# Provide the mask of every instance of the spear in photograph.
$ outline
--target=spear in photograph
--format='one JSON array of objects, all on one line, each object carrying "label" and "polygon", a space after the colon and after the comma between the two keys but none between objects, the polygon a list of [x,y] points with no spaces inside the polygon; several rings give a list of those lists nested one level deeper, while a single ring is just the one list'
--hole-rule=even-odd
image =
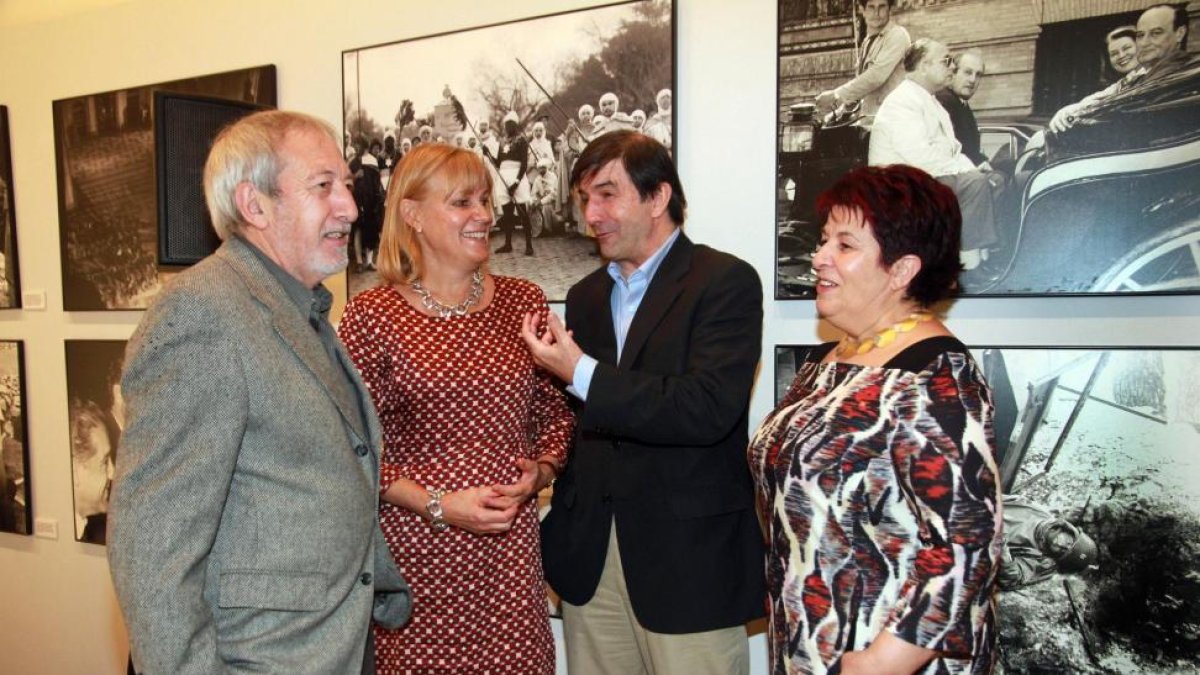
[{"label": "spear in photograph", "polygon": [[480,145],[482,156],[486,158],[493,168],[498,172],[498,167],[495,160],[475,127],[469,118],[464,107],[459,100],[450,90],[448,85],[443,92],[450,101],[454,111],[454,117],[466,128],[470,130]]},{"label": "spear in photograph", "polygon": [[549,92],[522,62],[519,58],[515,58],[516,62],[531,80],[546,97],[552,106],[565,118],[568,129],[574,129],[577,134],[585,141],[590,142],[591,137],[583,132],[575,123],[573,116],[569,114],[560,106]]}]

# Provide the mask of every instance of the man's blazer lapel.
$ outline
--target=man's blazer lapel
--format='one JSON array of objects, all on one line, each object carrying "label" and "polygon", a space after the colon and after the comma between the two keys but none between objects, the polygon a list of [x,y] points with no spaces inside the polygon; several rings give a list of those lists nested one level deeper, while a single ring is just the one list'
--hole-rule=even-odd
[{"label": "man's blazer lapel", "polygon": [[621,355],[619,366],[623,369],[628,368],[643,348],[647,340],[663,319],[672,305],[685,288],[684,277],[690,268],[693,255],[694,244],[681,232],[678,238],[665,257],[650,284],[633,318]]},{"label": "man's blazer lapel", "polygon": [[[371,395],[352,360],[339,340],[336,346],[338,358],[341,365],[349,375],[357,395],[359,396],[364,406],[369,412],[365,415],[367,425],[366,440],[373,455],[378,462],[383,443],[383,434],[382,427],[377,415],[373,413],[374,409]],[[358,427],[354,427],[357,433]]]},{"label": "man's blazer lapel", "polygon": [[[234,237],[228,240],[217,253],[239,273],[251,294],[268,310],[274,330],[318,381],[334,403],[346,424],[365,442],[370,441],[373,448],[378,446],[363,425],[356,401],[351,399],[353,387],[341,386],[342,375],[327,354],[320,338],[291,301],[278,282],[249,249],[247,244]],[[305,411],[290,411],[294,414],[305,414]]]},{"label": "man's blazer lapel", "polygon": [[600,362],[615,365],[617,361],[616,339],[613,324],[611,297],[614,282],[608,275],[606,270],[602,270],[579,288],[580,299],[572,306],[589,308],[588,314],[581,316],[571,316],[568,320],[572,325],[567,326],[575,332],[576,341],[583,347],[584,351]]}]

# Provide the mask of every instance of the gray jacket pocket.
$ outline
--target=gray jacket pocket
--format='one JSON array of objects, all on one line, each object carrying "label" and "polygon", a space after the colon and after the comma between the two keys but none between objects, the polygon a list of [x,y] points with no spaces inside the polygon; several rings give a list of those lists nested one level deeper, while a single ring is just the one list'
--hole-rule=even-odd
[{"label": "gray jacket pocket", "polygon": [[324,607],[327,590],[324,574],[312,573],[258,570],[235,570],[220,573],[218,605],[222,608],[254,608],[289,611],[312,611]]}]

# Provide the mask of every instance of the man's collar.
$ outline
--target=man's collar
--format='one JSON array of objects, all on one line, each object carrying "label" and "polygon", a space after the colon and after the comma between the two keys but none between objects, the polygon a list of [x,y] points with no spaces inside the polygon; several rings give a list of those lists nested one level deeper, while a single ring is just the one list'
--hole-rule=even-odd
[{"label": "man's collar", "polygon": [[[682,231],[681,226],[674,226],[674,230],[657,250],[641,265],[635,271],[628,276],[630,280],[641,271],[647,279],[652,279],[660,266],[667,253],[680,236]],[[609,274],[616,282],[623,278],[619,264],[614,261],[607,264],[607,270]]]},{"label": "man's collar", "polygon": [[866,34],[866,37],[876,36],[881,35],[889,29],[894,23],[894,19],[889,18],[889,19],[877,32],[873,33],[868,30]]},{"label": "man's collar", "polygon": [[240,241],[247,247],[280,284],[294,304],[307,316],[315,313],[326,318],[332,305],[332,294],[324,285],[319,283],[316,287],[310,288],[289,273],[246,238],[240,237]]}]

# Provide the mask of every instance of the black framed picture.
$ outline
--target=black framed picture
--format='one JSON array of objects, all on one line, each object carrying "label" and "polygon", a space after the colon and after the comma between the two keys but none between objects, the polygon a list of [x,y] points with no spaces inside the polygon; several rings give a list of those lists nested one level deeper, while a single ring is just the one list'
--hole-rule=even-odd
[{"label": "black framed picture", "polygon": [[124,424],[124,400],[119,390],[126,340],[66,340],[65,347],[75,522],[74,527],[76,541],[98,544],[105,544],[108,501],[115,462],[115,456]]},{"label": "black framed picture", "polygon": [[344,146],[356,180],[355,192],[361,216],[354,226],[348,289],[351,296],[378,283],[373,264],[383,218],[383,199],[391,171],[415,143],[442,142],[469,148],[483,156],[497,185],[489,267],[493,273],[528,278],[541,286],[550,301],[564,301],[568,287],[600,264],[593,238],[573,205],[567,185],[573,161],[592,138],[611,129],[637,128],[673,148],[675,71],[674,8],[672,0],[634,0],[350,50],[343,53]]},{"label": "black framed picture", "polygon": [[272,106],[276,103],[276,77],[274,65],[257,67],[57,100],[53,102],[58,188],[61,257],[63,280],[63,306],[66,311],[145,309],[176,268],[161,267],[157,263],[158,240],[153,105],[155,90],[165,90]]},{"label": "black framed picture", "polygon": [[[1200,59],[1171,36],[1168,56],[1147,49],[1138,61],[1134,28],[1140,20],[1163,23],[1165,32],[1173,36],[1171,8],[1161,8],[1143,20],[1142,5],[1091,0],[1063,3],[1018,0],[919,2],[876,0],[779,0],[776,210],[776,299],[814,298],[811,259],[822,224],[816,221],[815,197],[852,168],[875,162],[918,165],[953,188],[964,211],[964,296],[1024,296],[1194,293],[1200,290],[1200,130],[1196,91],[1200,84]],[[907,46],[925,38],[945,46],[957,64],[947,86],[909,76],[900,58]]]},{"label": "black framed picture", "polygon": [[[1060,528],[1083,534],[1095,549],[1096,565],[1066,571],[1048,555],[1046,565],[1015,564],[1002,578],[998,622],[1003,672],[1142,673],[1192,672],[1200,667],[1200,638],[1194,630],[1200,606],[1200,514],[1200,349],[1156,348],[971,347],[993,391],[997,458],[1005,500],[1006,548],[1035,546],[1051,552],[1048,533]],[[794,368],[809,346],[777,346],[776,373]]]},{"label": "black framed picture", "polygon": [[21,307],[20,279],[19,268],[10,138],[7,106],[0,106],[0,309]]},{"label": "black framed picture", "polygon": [[32,506],[29,473],[30,459],[26,433],[25,376],[23,342],[18,340],[0,341],[0,532],[27,535],[32,534]]}]

